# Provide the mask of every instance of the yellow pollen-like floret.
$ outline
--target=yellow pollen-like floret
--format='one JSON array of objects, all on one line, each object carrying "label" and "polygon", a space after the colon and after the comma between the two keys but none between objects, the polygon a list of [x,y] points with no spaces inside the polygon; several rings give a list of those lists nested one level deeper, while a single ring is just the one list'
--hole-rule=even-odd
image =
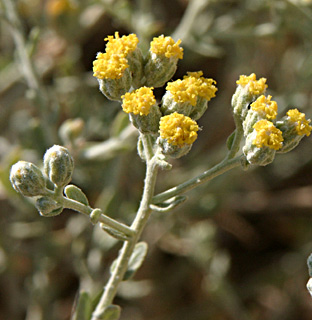
[{"label": "yellow pollen-like floret", "polygon": [[263,117],[268,119],[271,120],[276,118],[277,112],[278,107],[276,102],[275,101],[271,101],[272,96],[265,97],[264,95],[261,95],[256,101],[251,104],[251,109],[257,112]]},{"label": "yellow pollen-like floret", "polygon": [[150,44],[150,51],[158,55],[163,55],[168,58],[175,57],[173,58],[182,59],[183,57],[183,48],[180,47],[181,40],[179,39],[176,43],[170,36],[164,37],[164,35],[162,35],[158,37],[154,37]]},{"label": "yellow pollen-like floret", "polygon": [[282,135],[282,131],[281,131],[275,127],[273,123],[267,120],[259,120],[253,127],[257,132],[256,138],[253,142],[254,145],[259,148],[265,147],[269,147],[270,149],[279,150],[282,146],[283,139]]},{"label": "yellow pollen-like floret", "polygon": [[248,86],[248,89],[251,94],[259,95],[260,94],[264,93],[265,89],[267,88],[266,79],[267,78],[261,78],[258,80],[256,80],[256,76],[253,72],[250,76],[241,75],[239,80],[236,81],[237,84],[242,86],[243,87]]},{"label": "yellow pollen-like floret", "polygon": [[165,139],[171,144],[175,146],[183,147],[185,145],[190,145],[196,140],[197,136],[197,132],[199,128],[196,122],[190,118],[176,112],[169,115],[162,117],[160,121],[160,128],[159,132],[161,138]]},{"label": "yellow pollen-like floret", "polygon": [[125,55],[126,56],[131,52],[135,50],[139,41],[136,35],[137,34],[131,34],[127,36],[123,35],[125,36],[120,37],[118,32],[115,32],[115,39],[114,36],[109,36],[103,40],[108,41],[106,45],[106,52],[109,53],[121,53]]},{"label": "yellow pollen-like floret", "polygon": [[211,98],[215,97],[215,93],[218,89],[213,85],[217,83],[212,79],[208,79],[201,77],[202,73],[201,71],[197,72],[188,72],[188,76],[184,76],[183,80],[178,80],[168,83],[166,89],[172,94],[174,101],[179,103],[188,102],[195,107],[197,101],[197,97],[199,96],[209,101]]},{"label": "yellow pollen-like floret", "polygon": [[125,70],[125,69],[129,67],[127,60],[122,54],[114,54],[102,53],[98,53],[97,57],[95,61],[93,61],[93,76],[99,79],[109,78],[110,79],[118,79],[122,77]]},{"label": "yellow pollen-like floret", "polygon": [[127,113],[132,113],[136,115],[148,115],[152,106],[156,104],[156,100],[152,90],[155,88],[149,87],[142,87],[130,93],[129,92],[122,96],[123,101],[122,106],[123,110]]},{"label": "yellow pollen-like floret", "polygon": [[308,121],[305,117],[305,114],[298,111],[298,109],[292,109],[288,111],[287,114],[292,122],[296,123],[296,130],[299,136],[300,135],[305,135],[309,136],[311,132],[312,128],[309,124],[311,121],[309,118]]}]

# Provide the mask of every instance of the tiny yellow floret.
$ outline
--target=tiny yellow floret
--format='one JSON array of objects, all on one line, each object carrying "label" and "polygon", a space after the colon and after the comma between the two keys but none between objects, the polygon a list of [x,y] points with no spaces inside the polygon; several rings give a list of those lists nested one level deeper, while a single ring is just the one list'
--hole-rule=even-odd
[{"label": "tiny yellow floret", "polygon": [[309,136],[311,132],[312,128],[309,124],[311,121],[310,119],[306,119],[305,116],[305,114],[298,111],[298,109],[292,109],[287,112],[287,116],[291,119],[290,120],[296,124],[296,130],[299,136],[300,135],[304,135]]},{"label": "tiny yellow floret", "polygon": [[259,148],[266,147],[271,148],[269,149],[279,150],[282,146],[283,139],[282,135],[282,131],[281,131],[275,127],[273,123],[267,120],[260,120],[252,127],[256,130],[257,134],[255,139],[253,142],[254,145]]},{"label": "tiny yellow floret", "polygon": [[155,88],[149,87],[142,87],[130,93],[129,92],[122,96],[123,101],[122,106],[123,110],[127,113],[132,113],[136,115],[147,116],[150,112],[151,107],[156,104],[156,100],[152,90]]},{"label": "tiny yellow floret", "polygon": [[265,97],[264,95],[261,95],[256,101],[251,104],[251,109],[257,112],[258,112],[258,114],[264,118],[266,118],[269,120],[275,119],[277,115],[277,111],[278,107],[276,102],[275,101],[271,101],[272,96]]},{"label": "tiny yellow floret", "polygon": [[166,89],[172,94],[174,101],[179,103],[188,102],[193,106],[195,106],[197,101],[197,97],[199,96],[209,101],[215,96],[217,89],[214,85],[217,82],[212,79],[209,79],[202,77],[202,71],[197,72],[188,72],[186,77],[184,76],[183,80],[178,80],[168,83]]},{"label": "tiny yellow floret", "polygon": [[160,127],[159,134],[160,132],[160,137],[167,140],[169,144],[176,146],[182,147],[186,145],[190,145],[196,140],[197,136],[197,132],[199,128],[196,122],[187,116],[175,112],[171,114],[163,117],[162,117],[160,121]]},{"label": "tiny yellow floret", "polygon": [[115,39],[114,36],[109,36],[103,40],[108,41],[106,45],[106,52],[111,54],[114,53],[124,54],[125,58],[130,52],[133,52],[137,47],[137,45],[139,41],[136,35],[137,34],[131,34],[127,36],[123,35],[125,36],[120,37],[118,32],[115,32]]},{"label": "tiny yellow floret", "polygon": [[242,86],[243,87],[248,86],[248,89],[251,94],[259,95],[260,94],[264,93],[264,92],[268,86],[267,86],[266,82],[266,78],[261,78],[258,80],[256,80],[256,76],[253,72],[250,76],[241,75],[239,80],[236,81],[237,84]]},{"label": "tiny yellow floret", "polygon": [[95,61],[93,61],[93,76],[99,79],[118,79],[122,77],[124,73],[125,69],[129,67],[127,60],[124,56],[123,54],[118,54],[98,53],[98,54]]},{"label": "tiny yellow floret", "polygon": [[151,52],[156,54],[157,55],[163,55],[168,58],[172,57],[178,59],[182,59],[183,57],[183,48],[180,47],[181,40],[179,39],[176,43],[170,36],[164,37],[164,35],[162,35],[158,37],[154,37],[150,44],[150,50]]}]

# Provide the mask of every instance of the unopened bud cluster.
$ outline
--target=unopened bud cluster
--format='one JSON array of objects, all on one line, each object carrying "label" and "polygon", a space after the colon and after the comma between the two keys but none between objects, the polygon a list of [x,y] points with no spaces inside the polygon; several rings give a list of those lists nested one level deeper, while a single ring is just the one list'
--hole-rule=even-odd
[{"label": "unopened bud cluster", "polygon": [[[151,42],[148,54],[145,58],[137,46],[138,42],[136,35],[132,34],[120,38],[116,31],[115,37],[109,36],[104,40],[108,40],[105,53],[99,53],[93,67],[94,76],[99,80],[101,91],[109,98],[115,100],[121,100],[123,110],[129,114],[130,122],[143,134],[149,134],[153,136],[155,142],[160,148],[163,155],[178,158],[187,153],[196,139],[199,128],[196,122],[208,108],[208,102],[214,97],[217,90],[214,79],[204,78],[202,71],[190,72],[180,80],[169,82],[177,68],[178,60],[183,58],[183,50],[180,46],[181,40],[175,41],[170,37],[160,36],[154,38]],[[166,91],[159,106],[153,93],[153,89],[167,84]],[[140,140],[138,146],[140,156],[144,157],[144,151],[142,154],[142,144]]]},{"label": "unopened bud cluster", "polygon": [[264,96],[267,87],[265,77],[257,80],[255,73],[248,76],[241,76],[237,83],[237,88],[232,98],[232,106],[234,116],[242,127],[246,141],[243,150],[248,163],[264,166],[270,163],[274,160],[276,152],[288,152],[298,145],[300,141],[305,135],[309,136],[312,128],[309,124],[311,120],[307,120],[304,114],[295,109],[289,110],[286,115],[280,121],[276,121],[278,107],[276,102],[272,100],[272,95]]},{"label": "unopened bud cluster", "polygon": [[67,149],[61,146],[55,145],[46,151],[43,161],[43,172],[36,166],[30,162],[20,161],[12,166],[10,174],[10,180],[13,188],[24,196],[29,197],[36,197],[36,207],[41,215],[46,216],[54,216],[61,213],[63,209],[62,205],[52,198],[51,191],[47,187],[46,181],[49,180],[54,184],[54,189],[62,191],[65,186],[70,182],[72,176],[74,165],[73,159]]}]

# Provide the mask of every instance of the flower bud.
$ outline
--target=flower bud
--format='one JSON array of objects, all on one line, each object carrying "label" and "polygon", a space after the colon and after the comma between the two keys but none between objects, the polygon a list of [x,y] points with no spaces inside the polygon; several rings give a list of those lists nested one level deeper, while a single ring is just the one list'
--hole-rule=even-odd
[{"label": "flower bud", "polygon": [[276,151],[280,149],[282,146],[283,139],[281,131],[275,127],[273,123],[267,120],[262,119],[256,123],[253,127],[253,131],[247,135],[245,145],[243,148],[243,153],[245,154],[247,161],[251,164],[257,165],[264,166],[272,162],[274,159]]},{"label": "flower bud", "polygon": [[25,196],[31,197],[40,195],[44,194],[46,190],[45,185],[45,180],[43,175],[40,169],[32,163],[24,161],[20,161],[12,166],[10,173],[10,180],[12,185],[15,190]]},{"label": "flower bud", "polygon": [[161,117],[161,113],[155,99],[152,89],[154,88],[142,87],[130,93],[126,93],[122,98],[123,100],[122,107],[125,112],[129,114],[129,118],[133,125],[143,133],[155,134],[158,132],[159,122]]},{"label": "flower bud", "polygon": [[178,60],[183,58],[183,49],[178,45],[182,42],[179,40],[175,43],[171,37],[165,37],[162,35],[158,37],[155,37],[151,43],[149,53],[147,57],[146,62],[144,69],[144,73],[146,78],[146,82],[147,86],[160,87],[164,85],[168,80],[170,80],[176,71],[177,67]]},{"label": "flower bud", "polygon": [[305,114],[300,112],[296,109],[292,109],[287,112],[286,116],[276,123],[277,128],[282,131],[284,140],[282,148],[277,152],[281,153],[285,153],[290,151],[296,147],[305,135],[309,136],[312,128],[309,124],[312,120],[305,118]]},{"label": "flower bud", "polygon": [[58,145],[54,145],[54,146],[47,150],[44,156],[44,170],[49,179],[58,187],[62,187],[66,185],[70,182],[72,175],[74,167],[74,162],[67,148]]},{"label": "flower bud", "polygon": [[159,137],[157,140],[157,144],[161,147],[162,151],[162,154],[169,156],[173,158],[179,158],[185,155],[191,150],[192,146],[192,144],[186,144],[182,146],[174,145],[170,144],[167,139],[163,139]]},{"label": "flower bud", "polygon": [[249,109],[246,116],[244,121],[243,122],[244,135],[246,136],[253,131],[253,127],[255,123],[263,119],[271,120],[271,121],[275,119],[277,114],[277,109],[278,107],[276,102],[275,101],[271,101],[271,96],[266,97],[263,95],[259,96],[256,101],[250,104]]},{"label": "flower bud", "polygon": [[37,199],[37,200],[35,205],[39,212],[41,216],[50,217],[52,217],[60,214],[63,210],[63,206],[48,196],[44,196]]},{"label": "flower bud", "polygon": [[132,84],[131,82],[132,87],[137,89],[137,88],[141,87],[142,83],[143,76],[143,67],[144,61],[142,53],[140,49],[136,47],[136,49],[128,54],[127,57],[128,62],[131,76],[132,76]]},{"label": "flower bud", "polygon": [[131,86],[131,77],[130,70],[126,69],[123,74],[122,77],[118,78],[110,79],[112,78],[104,78],[102,79],[98,78],[100,92],[101,91],[108,99],[116,101],[121,101],[121,96],[123,95],[130,90]]},{"label": "flower bud", "polygon": [[277,151],[268,147],[262,147],[260,148],[255,145],[254,146],[255,135],[253,134],[249,134],[246,139],[246,142],[244,147],[243,148],[243,152],[246,157],[246,159],[250,164],[254,165],[265,166],[269,164],[274,160],[276,152]]},{"label": "flower bud", "polygon": [[93,75],[98,79],[101,92],[109,99],[114,100],[121,101],[121,96],[130,90],[131,86],[135,87],[139,85],[143,77],[143,59],[141,51],[137,46],[139,40],[135,34],[120,37],[117,31],[114,36],[109,36],[104,39],[108,41],[105,53],[98,53],[96,59],[93,63]]},{"label": "flower bud", "polygon": [[202,70],[197,72],[188,72],[186,76],[183,77],[183,80],[178,80],[168,83],[166,88],[167,90],[162,100],[161,111],[166,115],[175,112],[182,114],[191,118],[194,120],[198,120],[204,113],[207,109],[209,101],[214,97],[217,89],[214,85],[216,83],[213,79],[209,79],[202,77]]},{"label": "flower bud", "polygon": [[159,128],[159,132],[160,136],[157,140],[158,145],[160,146],[164,155],[168,155],[175,158],[178,158],[188,153],[190,150],[194,141],[197,139],[197,132],[199,128],[196,122],[190,118],[176,112],[169,115],[162,117],[160,121]]},{"label": "flower bud", "polygon": [[256,76],[253,72],[250,76],[241,75],[239,80],[235,82],[238,85],[234,94],[232,97],[232,106],[234,115],[242,121],[244,121],[249,109],[250,104],[256,100],[260,95],[264,93],[267,87],[265,78],[261,78],[258,80],[256,80]]}]

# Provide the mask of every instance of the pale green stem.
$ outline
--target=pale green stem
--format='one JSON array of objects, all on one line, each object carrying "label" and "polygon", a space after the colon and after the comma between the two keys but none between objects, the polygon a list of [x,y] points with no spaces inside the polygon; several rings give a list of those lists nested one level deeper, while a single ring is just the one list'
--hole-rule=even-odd
[{"label": "pale green stem", "polygon": [[154,204],[160,203],[180,194],[184,193],[198,186],[199,185],[211,180],[216,177],[231,169],[240,165],[241,163],[242,156],[234,157],[240,149],[240,143],[243,136],[243,132],[242,125],[235,118],[236,128],[231,148],[226,156],[223,161],[219,163],[210,169],[195,177],[173,188],[167,190],[153,197],[152,202]]},{"label": "pale green stem", "polygon": [[[90,216],[93,210],[92,208],[79,202],[72,199],[67,198],[61,195],[56,195],[52,193],[49,193],[49,196],[51,196],[65,208],[71,209],[77,211],[86,215]],[[98,222],[100,222],[130,237],[130,238],[134,236],[135,232],[129,227],[117,221],[102,213],[99,218]]]},{"label": "pale green stem", "polygon": [[[155,158],[151,158],[147,161],[146,174],[142,199],[137,214],[130,228],[134,231],[134,237],[125,242],[121,250],[114,270],[107,284],[106,284],[104,292],[92,316],[91,320],[99,320],[105,308],[112,304],[114,298],[117,292],[118,287],[123,278],[128,267],[128,263],[135,246],[138,241],[151,213],[150,205],[153,194],[157,176],[158,168],[157,162]],[[147,136],[143,135],[142,138],[145,150],[151,150],[150,142]],[[146,157],[150,156],[148,151]]]},{"label": "pale green stem", "polygon": [[154,204],[160,203],[173,197],[186,192],[218,176],[235,167],[237,167],[241,164],[241,160],[242,156],[235,157],[237,158],[227,160],[227,158],[210,169],[195,177],[173,188],[167,190],[153,197],[152,202]]}]

